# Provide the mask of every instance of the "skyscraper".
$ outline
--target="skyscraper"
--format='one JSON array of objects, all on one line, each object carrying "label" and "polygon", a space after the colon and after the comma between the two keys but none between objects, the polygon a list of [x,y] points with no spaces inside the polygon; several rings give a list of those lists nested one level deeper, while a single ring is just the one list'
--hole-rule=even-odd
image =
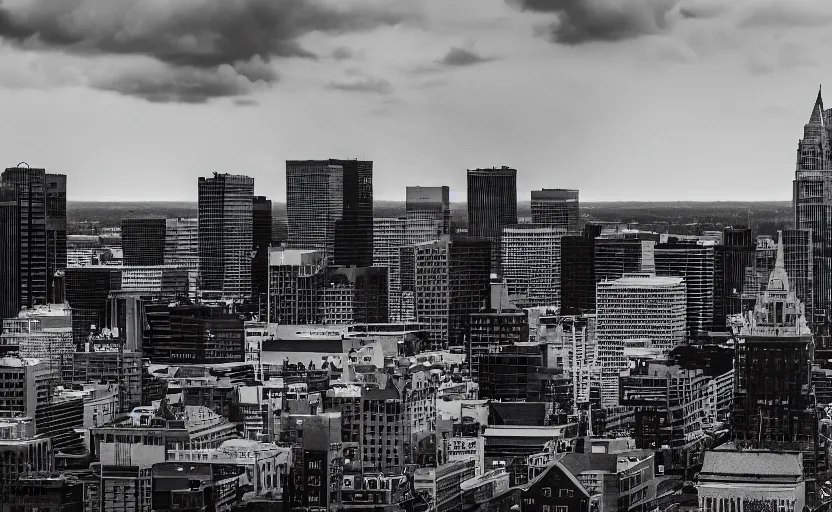
[{"label": "skyscraper", "polygon": [[199,226],[197,218],[166,219],[166,234],[164,260],[164,264],[193,271],[199,271]]},{"label": "skyscraper", "polygon": [[600,362],[602,367],[601,382],[601,398],[603,406],[614,406],[618,404],[620,371],[626,370],[625,347],[630,343],[642,344],[646,341],[650,346],[668,352],[684,343],[686,323],[686,285],[681,277],[659,277],[645,273],[641,274],[627,274],[618,279],[597,283],[597,326],[596,337]]},{"label": "skyscraper", "polygon": [[687,288],[687,332],[689,336],[694,337],[707,334],[712,328],[714,302],[715,258],[715,250],[713,246],[708,246],[687,242],[680,242],[672,238],[668,243],[656,245],[654,254],[656,274],[660,276],[677,277],[683,277]]},{"label": "skyscraper", "polygon": [[727,330],[726,317],[742,312],[742,295],[744,287],[746,273],[753,272],[754,262],[754,249],[752,233],[750,228],[726,228],[723,233],[723,243],[715,247],[714,321],[713,328],[717,331],[723,331]]},{"label": "skyscraper", "polygon": [[500,237],[504,226],[517,224],[517,203],[516,170],[505,166],[500,168],[468,170],[467,174],[468,192],[467,196],[468,206],[468,232],[470,236],[488,239],[492,244],[492,271],[499,270],[500,244]]},{"label": "skyscraper", "polygon": [[48,280],[46,229],[46,178],[44,169],[16,167],[6,169],[0,176],[0,182],[15,187],[17,196],[19,228],[18,237],[20,248],[18,266],[20,293],[20,307],[30,307],[48,302],[47,285]]},{"label": "skyscraper", "polygon": [[[67,267],[67,247],[66,238],[67,216],[67,179],[66,175],[46,173],[45,177],[46,181],[46,199],[45,214],[46,218],[47,280],[47,298],[50,303],[63,303],[63,285],[56,286],[56,274]],[[61,279],[57,278],[59,284]]]},{"label": "skyscraper", "polygon": [[121,272],[115,269],[104,266],[90,266],[88,267],[71,267],[66,270],[65,279],[67,301],[72,309],[72,324],[73,340],[77,345],[85,342],[91,333],[97,333],[105,324],[108,297],[111,291],[120,289]]},{"label": "skyscraper", "polygon": [[330,159],[326,160],[286,161],[288,236],[288,248],[322,250],[338,266],[372,266],[373,222],[373,190],[372,185],[373,161]]},{"label": "skyscraper", "polygon": [[121,224],[123,259],[123,264],[130,266],[158,266],[164,264],[164,254],[165,250],[167,222],[165,218],[136,218],[132,219],[122,219]]},{"label": "skyscraper", "polygon": [[830,332],[830,305],[832,305],[832,149],[829,144],[832,137],[832,110],[824,110],[821,92],[819,91],[808,122],[804,127],[803,137],[798,143],[796,168],[793,192],[793,202],[795,218],[794,227],[798,229],[811,229],[813,234],[814,311],[812,317],[807,319],[821,346],[827,346]]},{"label": "skyscraper", "polygon": [[586,224],[581,235],[572,235],[564,236],[561,240],[561,311],[568,314],[594,311],[596,306],[596,284],[594,264],[595,252],[595,238],[601,234],[601,226],[597,224]]},{"label": "skyscraper", "polygon": [[655,268],[654,250],[660,236],[653,233],[626,233],[622,235],[604,236],[595,239],[594,250],[594,272],[596,282],[620,278],[626,273],[647,272],[653,272]]},{"label": "skyscraper", "polygon": [[292,249],[313,250],[322,252],[326,258],[330,260],[334,257],[336,222],[342,218],[344,206],[343,189],[344,174],[343,167],[327,161],[286,161],[287,195],[286,199],[287,219],[287,248]]},{"label": "skyscraper", "polygon": [[558,306],[561,302],[561,239],[566,233],[566,229],[544,224],[520,224],[504,227],[501,239],[501,268],[508,287],[509,294],[524,297],[525,303],[535,306]]},{"label": "skyscraper", "polygon": [[200,289],[212,295],[219,295],[225,298],[246,298],[251,296],[251,273],[253,238],[253,199],[254,179],[246,176],[214,173],[213,177],[199,178],[198,187],[200,278]]},{"label": "skyscraper", "polygon": [[12,186],[0,184],[0,270],[0,318],[15,318],[20,310],[20,275],[18,271],[20,250],[19,243],[19,231],[20,223],[16,189]]},{"label": "skyscraper", "polygon": [[264,317],[266,313],[268,284],[268,252],[269,246],[272,241],[272,201],[262,196],[254,196],[253,201],[253,242],[254,258],[252,262],[252,298],[254,302],[260,309],[259,314]]},{"label": "skyscraper", "polygon": [[439,221],[441,224],[443,234],[450,234],[450,213],[449,186],[432,187],[410,186],[406,188],[406,213],[409,218],[425,219]]},{"label": "skyscraper", "polygon": [[578,230],[580,220],[579,201],[579,191],[566,189],[544,189],[531,192],[531,214],[533,223],[548,224],[574,232]]}]

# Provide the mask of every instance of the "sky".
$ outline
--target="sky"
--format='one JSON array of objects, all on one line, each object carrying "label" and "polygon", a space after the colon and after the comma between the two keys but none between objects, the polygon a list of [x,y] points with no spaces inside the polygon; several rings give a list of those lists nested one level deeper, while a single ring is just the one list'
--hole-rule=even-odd
[{"label": "sky", "polygon": [[68,176],[69,200],[196,200],[197,178],[216,172],[254,176],[256,194],[285,201],[285,160],[337,158],[373,159],[375,199],[403,201],[406,185],[450,186],[452,201],[465,201],[466,169],[506,165],[518,169],[518,196],[526,200],[533,188],[578,188],[583,201],[656,200],[790,200],[797,144],[821,84],[827,82],[832,99],[832,71],[828,57],[832,41],[832,2],[823,0],[0,0],[0,155],[8,167],[22,162]]}]

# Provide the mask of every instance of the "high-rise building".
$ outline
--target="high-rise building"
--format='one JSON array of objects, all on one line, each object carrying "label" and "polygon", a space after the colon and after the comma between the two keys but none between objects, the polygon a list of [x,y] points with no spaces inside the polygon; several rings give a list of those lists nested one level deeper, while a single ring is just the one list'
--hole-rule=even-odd
[{"label": "high-rise building", "polygon": [[203,294],[217,295],[229,299],[247,298],[251,296],[251,275],[253,236],[253,201],[254,179],[246,176],[215,173],[213,177],[200,177],[198,185],[200,279],[200,288]]},{"label": "high-rise building", "polygon": [[657,277],[651,274],[626,274],[618,279],[604,281],[597,283],[596,338],[601,368],[601,401],[604,406],[617,406],[619,394],[619,373],[627,368],[624,350],[628,345],[650,347],[667,352],[683,344],[685,340],[686,318],[686,285],[681,277]]},{"label": "high-rise building", "polygon": [[343,167],[328,161],[287,161],[286,165],[287,195],[286,199],[287,221],[287,248],[291,249],[320,251],[328,261],[334,257],[336,222],[342,218],[344,206],[343,191],[344,174]]},{"label": "high-rise building", "polygon": [[20,273],[18,272],[20,251],[19,234],[20,223],[16,189],[12,186],[0,184],[0,266],[3,270],[0,274],[0,317],[5,318],[16,317],[21,305],[20,300]]},{"label": "high-rise building", "polygon": [[214,364],[244,361],[244,322],[239,316],[227,313],[223,308],[200,305],[180,305],[166,308],[167,318],[163,319],[157,315],[143,336],[143,347],[144,355],[156,363]]},{"label": "high-rise building", "polygon": [[464,346],[464,341],[468,328],[469,314],[485,308],[490,297],[490,266],[491,242],[485,239],[461,237],[456,237],[449,240],[433,241],[402,248],[400,265],[402,293],[412,293],[414,299],[415,321],[425,325],[432,345],[439,348],[446,342],[452,346]]},{"label": "high-rise building", "polygon": [[450,211],[449,186],[432,187],[410,186],[406,188],[406,213],[409,218],[414,218],[431,220],[441,222],[442,234],[450,234]]},{"label": "high-rise building", "polygon": [[377,267],[386,267],[388,271],[388,288],[389,320],[394,321],[408,320],[413,318],[412,308],[406,307],[412,304],[412,297],[405,301],[402,296],[399,266],[401,248],[441,238],[443,229],[441,222],[431,218],[430,211],[422,217],[417,211],[417,215],[394,218],[374,218],[373,240],[373,265]]},{"label": "high-rise building", "polygon": [[654,254],[656,274],[660,276],[683,277],[687,288],[687,334],[692,337],[706,335],[711,329],[713,320],[715,268],[715,248],[711,245],[680,242],[671,238],[668,243],[656,245]]},{"label": "high-rise building", "polygon": [[388,276],[387,269],[383,267],[336,267],[329,269],[327,277],[327,290],[335,289],[344,290],[349,298],[352,319],[350,323],[388,323]]},{"label": "high-rise building", "polygon": [[798,229],[811,229],[813,234],[814,311],[812,317],[807,319],[821,346],[826,346],[830,331],[830,306],[832,306],[832,148],[829,143],[832,138],[832,110],[824,110],[822,97],[819,91],[808,122],[804,127],[803,137],[798,144],[796,169],[793,187],[793,203],[795,219],[794,227]]},{"label": "high-rise building", "polygon": [[803,470],[807,483],[807,502],[813,503],[816,478],[823,478],[829,463],[822,447],[826,443],[818,438],[819,417],[811,382],[812,365],[814,360],[814,344],[812,334],[805,317],[805,307],[790,286],[790,280],[785,268],[784,246],[782,236],[777,248],[776,260],[765,291],[759,295],[754,309],[743,316],[735,317],[732,328],[739,341],[735,353],[735,375],[734,398],[731,410],[731,435],[738,448],[800,451],[803,455]]},{"label": "high-rise building", "polygon": [[253,201],[253,245],[254,257],[252,263],[252,301],[258,305],[258,314],[265,317],[266,312],[268,284],[268,259],[269,247],[272,241],[272,201],[262,196],[254,196]]},{"label": "high-rise building", "polygon": [[109,268],[105,266],[91,266],[85,267],[67,268],[65,280],[67,301],[72,309],[72,321],[73,341],[78,345],[84,343],[92,333],[99,331],[105,325],[106,317],[107,301],[110,291],[120,289],[121,273],[117,268]]},{"label": "high-rise building", "polygon": [[287,190],[288,248],[322,250],[337,266],[371,266],[373,254],[373,190],[372,185],[373,161],[331,159],[327,160],[286,161]]},{"label": "high-rise building", "polygon": [[525,311],[517,309],[511,310],[495,310],[470,313],[469,320],[468,341],[466,349],[470,371],[475,380],[479,380],[481,358],[501,347],[511,346],[515,344],[528,342],[529,336],[528,318]]},{"label": "high-rise building", "polygon": [[722,244],[715,247],[715,257],[714,314],[713,329],[717,331],[723,331],[727,329],[726,319],[731,315],[741,313],[742,309],[742,295],[744,287],[746,273],[752,271],[754,266],[754,243],[750,228],[726,228],[723,233],[723,239]]},{"label": "high-rise building", "polygon": [[166,241],[167,220],[163,218],[136,218],[132,219],[122,219],[121,224],[122,247],[123,253],[123,264],[131,266],[156,266],[163,265]]},{"label": "high-rise building", "polygon": [[467,174],[468,192],[467,196],[468,208],[468,235],[475,237],[488,239],[492,244],[492,271],[499,270],[500,244],[500,238],[503,227],[517,224],[517,189],[516,182],[517,170],[504,166],[500,168],[468,170]]},{"label": "high-rise building", "polygon": [[586,224],[581,235],[568,235],[561,238],[561,311],[568,313],[583,313],[595,310],[595,305],[596,284],[594,262],[595,254],[595,238],[601,234],[601,226],[596,224]]},{"label": "high-rise building", "polygon": [[67,267],[67,241],[66,237],[67,217],[67,175],[45,173],[46,186],[45,199],[47,266],[47,296],[50,303],[62,303],[64,299],[63,288],[60,284],[61,279],[59,274]]},{"label": "high-rise building", "polygon": [[781,231],[784,256],[784,267],[789,278],[791,288],[797,297],[804,305],[806,318],[812,318],[814,311],[814,257],[813,238],[811,230],[795,229],[789,229]]},{"label": "high-rise building", "polygon": [[6,169],[0,176],[0,182],[16,188],[19,221],[18,238],[20,250],[17,270],[19,274],[20,295],[20,307],[31,307],[48,302],[47,284],[48,280],[46,230],[46,178],[44,169],[15,167]]},{"label": "high-rise building", "polygon": [[517,224],[519,225],[503,227],[501,241],[501,262],[502,274],[508,286],[509,295],[523,296],[524,304],[535,306],[559,306],[561,302],[561,241],[566,232],[563,228],[542,224]]},{"label": "high-rise building", "polygon": [[531,214],[533,223],[548,224],[574,232],[578,231],[580,219],[579,198],[579,191],[566,189],[544,189],[531,192]]},{"label": "high-rise building", "polygon": [[199,271],[199,238],[198,219],[193,218],[166,219],[166,233],[164,257],[164,264],[192,271]]}]

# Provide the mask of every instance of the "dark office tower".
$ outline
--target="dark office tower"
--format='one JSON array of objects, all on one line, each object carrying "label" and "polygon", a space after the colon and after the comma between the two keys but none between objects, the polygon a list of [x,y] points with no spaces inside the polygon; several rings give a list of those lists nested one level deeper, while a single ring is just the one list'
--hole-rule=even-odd
[{"label": "dark office tower", "polygon": [[832,110],[824,110],[821,94],[819,91],[808,122],[804,127],[803,137],[798,144],[796,169],[793,187],[793,202],[795,218],[794,227],[798,229],[811,229],[813,233],[813,242],[814,306],[813,317],[807,318],[821,347],[827,346],[830,333],[830,307],[832,303],[832,150],[829,143],[832,138]]},{"label": "dark office tower", "polygon": [[441,222],[443,234],[450,234],[450,210],[449,187],[445,186],[435,187],[429,187],[411,186],[406,188],[406,213],[408,218],[414,218],[432,220]]},{"label": "dark office tower", "polygon": [[66,234],[67,218],[66,214],[67,202],[67,175],[53,174],[46,173],[45,177],[46,181],[46,201],[45,212],[46,220],[47,274],[47,300],[51,303],[62,303],[64,299],[60,273],[67,265],[67,253]]},{"label": "dark office tower", "polygon": [[659,239],[658,235],[651,233],[633,233],[608,238],[602,237],[595,239],[594,254],[594,270],[596,282],[618,279],[627,273],[650,272],[655,271],[654,248]]},{"label": "dark office tower", "polygon": [[164,264],[164,255],[166,236],[166,218],[136,218],[134,219],[122,219],[121,224],[122,247],[123,253],[123,264],[127,266],[158,266]]},{"label": "dark office tower", "polygon": [[531,191],[531,214],[533,223],[551,224],[556,227],[563,228],[577,233],[580,220],[579,203],[579,191],[566,189],[543,189],[538,191]]},{"label": "dark office tower", "polygon": [[231,299],[247,298],[251,296],[251,274],[253,238],[253,201],[254,179],[246,176],[214,173],[213,177],[200,177],[198,183],[198,216],[200,271],[200,290],[205,294]]},{"label": "dark office tower", "polygon": [[286,161],[288,238],[287,249],[312,249],[321,251],[337,265],[346,266],[372,266],[373,228],[373,194],[372,183],[373,161],[328,159],[324,160]]},{"label": "dark office tower", "polygon": [[111,291],[120,289],[121,272],[105,266],[90,266],[88,267],[67,268],[65,272],[66,299],[72,309],[72,324],[73,340],[78,346],[88,340],[90,334],[98,331],[106,325],[108,297]]},{"label": "dark office tower", "polygon": [[656,244],[654,255],[656,276],[684,277],[687,294],[687,324],[686,328],[688,336],[695,338],[707,334],[711,329],[713,320],[715,265],[715,251],[713,246],[705,246],[695,243],[678,242],[672,239],[670,243]]},{"label": "dark office tower", "polygon": [[223,308],[200,305],[185,305],[163,308],[148,305],[148,317],[147,330],[143,333],[144,355],[155,363],[219,364],[243,361],[245,349],[243,320],[236,315],[229,314]]},{"label": "dark office tower", "polygon": [[464,345],[464,340],[469,328],[470,313],[475,312],[487,307],[490,299],[490,268],[489,260],[493,246],[488,240],[465,237],[456,237],[451,240],[449,256],[449,290],[450,294],[449,313],[449,345],[459,346]]},{"label": "dark office tower", "polygon": [[601,234],[602,226],[595,224],[587,224],[581,235],[574,235],[564,236],[561,240],[561,310],[564,314],[581,313],[594,311],[596,307],[596,283],[594,266],[595,248],[595,238]]},{"label": "dark office tower", "polygon": [[467,198],[468,210],[468,234],[473,237],[485,238],[492,242],[492,271],[499,271],[500,243],[500,237],[504,226],[517,224],[517,205],[516,170],[504,166],[501,168],[468,170],[467,174],[468,192]]},{"label": "dark office tower", "polygon": [[818,438],[819,410],[816,406],[811,378],[815,347],[812,334],[806,323],[803,304],[791,288],[789,276],[785,270],[784,245],[781,240],[777,250],[776,261],[765,291],[759,295],[754,310],[748,312],[742,326],[732,327],[738,340],[735,353],[734,399],[730,414],[732,439],[738,448],[764,449],[778,451],[800,451],[803,455],[803,465],[808,503],[813,498],[815,478],[823,475],[828,466],[822,447],[826,442]]},{"label": "dark office tower", "polygon": [[746,275],[753,272],[755,256],[754,245],[751,229],[747,228],[726,228],[723,233],[723,244],[715,247],[714,311],[713,329],[718,332],[727,330],[726,321],[728,316],[742,313],[742,297]]},{"label": "dark office tower", "polygon": [[15,188],[7,185],[0,185],[0,318],[16,318],[20,308],[20,286],[19,279],[20,275],[17,271],[19,264],[19,213],[17,201],[17,194]]},{"label": "dark office tower", "polygon": [[272,241],[272,201],[262,196],[254,196],[253,201],[253,226],[252,230],[254,258],[252,262],[252,300],[258,307],[260,316],[265,317],[267,303],[268,283],[268,262],[269,246]]},{"label": "dark office tower", "polygon": [[24,168],[7,168],[0,177],[0,182],[15,187],[17,193],[19,226],[18,235],[20,249],[18,266],[20,290],[20,307],[30,307],[48,302],[47,287],[48,278],[47,261],[45,188],[46,181],[44,169]]},{"label": "dark office tower", "polygon": [[373,162],[357,160],[330,160],[343,167],[343,214],[340,220],[336,222],[334,261],[335,265],[348,266],[371,267],[373,262]]}]

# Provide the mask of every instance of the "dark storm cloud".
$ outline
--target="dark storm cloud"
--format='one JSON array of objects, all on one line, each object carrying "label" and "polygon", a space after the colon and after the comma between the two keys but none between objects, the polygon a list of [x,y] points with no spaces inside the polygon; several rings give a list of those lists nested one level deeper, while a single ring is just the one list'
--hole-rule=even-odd
[{"label": "dark storm cloud", "polygon": [[442,66],[451,67],[464,67],[489,62],[496,59],[493,57],[488,57],[480,55],[474,51],[460,48],[451,48],[447,54],[436,63]]},{"label": "dark storm cloud", "polygon": [[[135,96],[179,98],[182,91],[181,75],[196,76],[196,69],[220,75],[210,78],[203,74],[192,84],[186,85],[184,98],[226,96],[240,90],[229,81],[227,71],[220,73],[221,66],[229,66],[247,81],[274,82],[278,77],[270,65],[273,58],[288,57],[317,58],[298,42],[301,37],[312,32],[335,34],[370,30],[379,26],[394,25],[419,18],[415,11],[365,2],[346,7],[339,2],[299,0],[43,0],[14,0],[0,3],[0,38],[26,48],[59,50],[78,55],[99,54],[146,56],[168,64],[172,70],[183,69],[171,76],[130,87],[119,87],[114,90],[136,90]],[[199,92],[194,96],[188,93],[192,89]],[[169,84],[173,87],[167,92],[164,84]],[[159,88],[159,95],[152,91]]]},{"label": "dark storm cloud", "polygon": [[386,95],[392,93],[394,89],[391,83],[384,79],[366,77],[361,79],[346,81],[332,82],[326,86],[330,89],[349,92],[370,93]]},{"label": "dark storm cloud", "polygon": [[598,41],[617,41],[636,38],[645,35],[661,33],[669,29],[678,15],[676,8],[680,0],[506,0],[509,4],[526,11],[555,14],[556,20],[546,27],[545,35],[553,42],[574,45]]}]

